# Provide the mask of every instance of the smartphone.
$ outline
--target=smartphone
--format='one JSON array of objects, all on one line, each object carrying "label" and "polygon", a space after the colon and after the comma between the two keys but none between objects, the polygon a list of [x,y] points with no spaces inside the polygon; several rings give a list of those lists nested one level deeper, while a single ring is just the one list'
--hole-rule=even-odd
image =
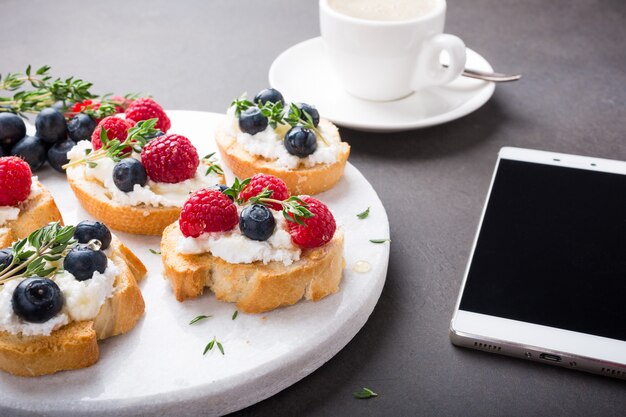
[{"label": "smartphone", "polygon": [[534,150],[506,147],[500,150],[490,187],[466,270],[450,329],[451,341],[456,345],[619,378],[626,379],[626,162]]}]

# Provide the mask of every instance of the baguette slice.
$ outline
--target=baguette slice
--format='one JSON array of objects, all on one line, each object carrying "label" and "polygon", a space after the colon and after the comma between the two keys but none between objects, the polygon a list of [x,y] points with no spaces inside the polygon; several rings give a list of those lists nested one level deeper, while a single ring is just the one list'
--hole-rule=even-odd
[{"label": "baguette slice", "polygon": [[37,189],[38,193],[30,197],[19,205],[20,211],[18,218],[14,220],[9,221],[4,225],[0,227],[0,248],[4,248],[10,246],[13,241],[27,237],[31,232],[42,227],[51,222],[62,221],[62,217],[50,192],[38,181],[33,181],[33,187]]},{"label": "baguette slice", "polygon": [[271,310],[282,306],[293,305],[303,298],[315,301],[338,291],[345,262],[343,258],[343,232],[338,229],[330,242],[322,247],[313,249],[303,249],[300,260],[288,266],[278,262],[271,262],[266,265],[261,262],[249,264],[232,264],[210,254],[184,255],[177,252],[177,245],[182,236],[177,221],[165,229],[161,243],[161,250],[166,276],[170,281],[177,300],[181,301],[201,295],[205,287],[209,287],[220,301],[235,302],[238,309],[247,313],[258,313]]},{"label": "baguette slice", "polygon": [[137,281],[142,279],[146,272],[146,268],[141,262],[127,247],[114,237],[111,246],[113,250],[110,258],[121,270],[114,283],[115,290],[113,296],[107,299],[94,320],[74,321],[52,332],[50,336],[30,336],[16,335],[6,332],[0,332],[0,369],[17,376],[38,376],[50,374],[60,371],[78,369],[93,365],[99,359],[99,350],[97,341],[126,332],[133,328],[143,314],[145,305]]},{"label": "baguette slice", "polygon": [[[97,219],[113,229],[135,234],[150,235],[161,235],[166,226],[177,220],[180,214],[181,207],[151,207],[146,205],[130,206],[120,204],[110,198],[105,187],[98,182],[85,179],[85,165],[80,165],[66,169],[68,181],[77,198],[85,210]],[[222,175],[222,183],[226,182]]]},{"label": "baguette slice", "polygon": [[[216,137],[216,142],[223,161],[233,172],[239,178],[248,178],[258,173],[270,174],[280,178],[286,183],[291,195],[309,195],[318,194],[331,188],[339,181],[343,174],[344,168],[350,153],[350,147],[346,142],[341,142],[341,151],[337,161],[331,164],[318,164],[312,167],[300,167],[296,169],[288,169],[277,167],[273,161],[258,155],[254,155],[250,153],[237,143],[236,138],[227,134],[225,128],[219,128]],[[339,140],[339,134],[337,128],[327,120],[321,120],[320,123],[326,132],[330,131],[335,139]]]}]

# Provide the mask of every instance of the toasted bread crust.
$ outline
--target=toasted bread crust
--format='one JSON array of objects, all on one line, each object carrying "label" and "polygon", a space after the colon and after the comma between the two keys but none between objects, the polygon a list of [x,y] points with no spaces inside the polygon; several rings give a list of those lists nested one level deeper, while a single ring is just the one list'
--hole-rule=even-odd
[{"label": "toasted bread crust", "polygon": [[0,332],[0,369],[18,376],[37,376],[49,374],[64,370],[80,369],[95,364],[99,357],[98,340],[126,332],[133,328],[143,314],[145,306],[143,298],[137,284],[137,279],[142,278],[146,268],[134,255],[130,257],[123,252],[129,251],[115,236],[112,243],[113,252],[109,255],[121,270],[114,283],[115,291],[112,297],[106,300],[94,320],[74,321],[52,332],[50,336],[32,336],[14,335],[7,332]]},{"label": "toasted bread crust", "polygon": [[46,189],[38,181],[33,184],[39,189],[39,192],[19,205],[20,211],[18,219],[9,221],[0,228],[0,248],[8,247],[13,241],[27,237],[31,232],[42,227],[51,222],[59,221],[63,223],[61,214],[50,192]]},{"label": "toasted bread crust", "polygon": [[[346,142],[341,142],[341,152],[337,161],[331,164],[318,164],[310,168],[302,167],[293,170],[276,167],[272,161],[258,155],[254,155],[248,152],[236,142],[236,138],[227,134],[225,128],[219,128],[216,136],[216,140],[222,159],[238,178],[247,178],[259,173],[274,175],[284,180],[291,194],[298,195],[306,194],[311,195],[320,193],[333,187],[341,179],[350,151],[350,147]],[[323,119],[319,124],[323,124],[326,130],[334,131],[334,135],[339,136],[335,126]]]},{"label": "toasted bread crust", "polygon": [[[66,169],[67,177],[70,185],[80,203],[87,212],[113,229],[135,234],[150,235],[161,235],[166,226],[177,220],[180,214],[181,207],[152,207],[144,205],[136,206],[129,206],[118,204],[105,196],[106,189],[99,183],[87,180],[84,175],[85,169],[84,164]],[[95,188],[100,191],[95,193],[91,190]],[[226,182],[222,175],[222,183]]]},{"label": "toasted bread crust", "polygon": [[95,332],[92,321],[81,321],[70,323],[55,331],[49,336],[29,336],[15,335],[0,331],[0,369],[18,376],[38,376],[53,373],[62,370],[80,369],[94,364],[99,359],[99,351]]},{"label": "toasted bread crust", "polygon": [[236,303],[238,309],[247,313],[258,313],[297,303],[302,298],[315,301],[338,291],[344,265],[343,254],[343,233],[338,229],[331,242],[319,248],[303,250],[300,260],[287,267],[279,262],[271,262],[265,265],[261,262],[249,264],[231,264],[210,254],[184,255],[176,251],[177,243],[182,236],[177,222],[165,228],[161,244],[161,250],[166,276],[170,281],[177,300],[181,301],[201,295],[205,287],[209,287],[219,300]]}]

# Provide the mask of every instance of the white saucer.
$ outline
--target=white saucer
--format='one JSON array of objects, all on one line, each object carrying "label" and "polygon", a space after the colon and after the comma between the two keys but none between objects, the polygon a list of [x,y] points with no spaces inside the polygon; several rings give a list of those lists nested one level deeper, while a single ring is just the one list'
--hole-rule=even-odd
[{"label": "white saucer", "polygon": [[[342,89],[328,64],[322,39],[318,37],[297,44],[280,54],[271,65],[269,72],[269,83],[291,101],[298,102],[302,101],[315,105],[322,116],[341,126],[365,131],[380,132],[400,131],[437,125],[457,119],[470,113],[482,106],[492,96],[496,84],[462,77],[445,86],[431,88],[411,95],[399,100],[387,102],[378,102],[363,100],[352,96]],[[485,71],[494,71],[489,63],[476,52],[467,48],[467,68]]]}]

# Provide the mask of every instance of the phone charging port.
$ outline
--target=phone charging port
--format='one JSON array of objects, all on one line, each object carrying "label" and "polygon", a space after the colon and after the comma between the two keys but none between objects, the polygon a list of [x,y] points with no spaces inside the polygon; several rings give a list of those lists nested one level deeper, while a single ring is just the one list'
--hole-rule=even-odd
[{"label": "phone charging port", "polygon": [[556,362],[561,362],[561,357],[557,355],[545,353],[541,353],[539,356],[541,360],[542,359],[547,361]]}]

